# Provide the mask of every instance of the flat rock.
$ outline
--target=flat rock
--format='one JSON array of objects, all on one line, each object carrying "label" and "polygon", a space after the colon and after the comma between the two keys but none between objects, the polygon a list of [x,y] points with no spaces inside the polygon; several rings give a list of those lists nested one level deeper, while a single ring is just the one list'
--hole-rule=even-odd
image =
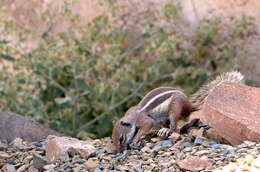
[{"label": "flat rock", "polygon": [[108,144],[110,145],[107,145],[105,149],[107,151],[105,152],[112,153],[116,152],[116,147],[112,144]]},{"label": "flat rock", "polygon": [[36,154],[33,154],[33,166],[38,169],[40,169],[44,167],[46,165],[51,163],[43,157],[38,154],[34,153]]},{"label": "flat rock", "polygon": [[177,141],[181,140],[181,135],[179,133],[175,132],[174,132],[168,137],[172,139],[172,142],[176,143]]},{"label": "flat rock", "polygon": [[202,158],[195,156],[191,156],[189,157],[188,157],[182,160],[177,160],[177,163],[180,168],[184,170],[197,171],[203,170],[204,169],[208,167],[211,167],[213,165],[212,161],[211,161],[205,157],[200,157]]},{"label": "flat rock", "polygon": [[30,166],[28,170],[28,172],[38,172],[40,171],[36,168],[32,166]]},{"label": "flat rock", "polygon": [[230,144],[228,141],[219,134],[218,135],[218,131],[217,133],[216,130],[212,128],[211,128],[205,131],[205,137],[211,140],[214,140],[219,143],[226,144]]},{"label": "flat rock", "polygon": [[45,138],[49,135],[55,135],[60,136],[62,135],[42,125],[35,121],[17,114],[10,113],[4,112],[0,112],[0,139],[4,139],[10,142],[16,138],[18,137],[21,138],[26,141],[31,142],[40,140]]},{"label": "flat rock", "polygon": [[200,118],[203,123],[208,125],[215,129],[217,133],[223,137],[229,142],[234,145],[240,144],[247,140],[258,142],[260,142],[260,88],[257,88],[244,85],[227,82],[224,82],[212,91],[209,95],[205,103],[201,113]]},{"label": "flat rock", "polygon": [[7,164],[2,168],[3,172],[16,172],[16,170],[14,166],[9,164]]},{"label": "flat rock", "polygon": [[53,161],[60,158],[62,152],[67,151],[68,151],[69,148],[73,148],[77,150],[79,150],[78,151],[82,157],[84,157],[93,153],[96,152],[96,148],[87,142],[85,141],[81,141],[77,139],[69,137],[57,137],[51,140],[50,140],[46,146],[46,157],[49,161]]},{"label": "flat rock", "polygon": [[98,161],[90,159],[88,160],[84,163],[85,168],[88,170],[92,170],[92,171],[96,168],[98,167]]}]

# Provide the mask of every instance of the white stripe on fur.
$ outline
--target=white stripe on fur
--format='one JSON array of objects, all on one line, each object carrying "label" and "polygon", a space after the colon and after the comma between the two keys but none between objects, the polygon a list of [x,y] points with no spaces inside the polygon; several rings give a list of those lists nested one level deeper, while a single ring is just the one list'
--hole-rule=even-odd
[{"label": "white stripe on fur", "polygon": [[[153,104],[153,100],[154,101],[158,98],[167,94],[177,92],[183,94],[181,91],[177,90],[169,90],[171,91],[167,91],[157,95],[151,99],[151,100],[146,103],[146,105],[140,110],[142,111],[148,107],[152,102]],[[162,106],[164,109],[167,103],[166,104]],[[168,98],[166,101],[167,101],[170,99]],[[166,102],[161,103],[163,104]],[[160,104],[159,106],[161,106]]]}]

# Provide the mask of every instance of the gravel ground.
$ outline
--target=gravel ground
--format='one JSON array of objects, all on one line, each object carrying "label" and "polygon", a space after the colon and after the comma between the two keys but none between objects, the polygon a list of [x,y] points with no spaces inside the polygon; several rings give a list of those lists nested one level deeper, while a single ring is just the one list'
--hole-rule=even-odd
[{"label": "gravel ground", "polygon": [[173,138],[164,140],[154,137],[144,141],[144,146],[137,150],[128,151],[128,155],[124,159],[122,154],[116,154],[108,153],[106,148],[111,144],[111,138],[106,138],[93,140],[92,143],[98,150],[97,152],[86,157],[81,157],[77,150],[69,149],[66,154],[61,155],[59,160],[52,162],[45,160],[45,147],[49,139],[38,142],[27,144],[18,138],[9,144],[3,140],[0,143],[0,172],[16,172],[29,171],[33,172],[42,171],[65,171],[69,172],[84,171],[93,171],[97,172],[106,171],[112,172],[121,171],[134,171],[138,172],[147,171],[210,171],[240,171],[249,171],[260,170],[260,143],[247,142],[235,147],[224,144],[219,144],[214,141],[199,136],[195,137],[189,134],[180,135],[176,134]]}]

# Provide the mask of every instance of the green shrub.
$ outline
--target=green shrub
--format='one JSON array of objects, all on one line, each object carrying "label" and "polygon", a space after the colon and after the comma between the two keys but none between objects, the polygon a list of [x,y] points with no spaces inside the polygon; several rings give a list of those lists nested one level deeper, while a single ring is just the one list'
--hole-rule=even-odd
[{"label": "green shrub", "polygon": [[[236,54],[236,49],[243,46],[235,43],[228,37],[221,34],[220,19],[212,21],[202,20],[198,31],[194,36],[186,37],[176,33],[167,31],[163,28],[151,24],[146,26],[144,31],[138,38],[124,28],[116,29],[110,26],[106,14],[97,17],[88,27],[77,27],[73,28],[81,35],[75,36],[74,32],[64,32],[53,36],[49,34],[52,24],[43,35],[37,47],[32,49],[18,46],[14,47],[12,41],[3,36],[0,37],[0,53],[2,61],[9,61],[13,67],[11,71],[9,65],[4,65],[0,71],[0,106],[2,111],[9,111],[31,117],[44,124],[63,133],[74,136],[83,130],[94,135],[94,137],[103,137],[111,134],[113,120],[121,117],[128,108],[138,103],[146,92],[158,86],[169,86],[181,88],[189,95],[196,90],[211,77],[233,67],[244,54]],[[15,27],[14,21],[10,20],[1,23],[1,35],[18,34],[21,39],[30,35],[30,31]],[[176,6],[168,4],[164,12],[168,20],[171,8],[175,11],[173,18],[177,16]],[[70,16],[69,9],[64,8],[66,15]],[[239,34],[230,29],[229,35]],[[186,47],[181,44],[189,42],[191,46]],[[72,16],[67,19],[74,21]]]}]

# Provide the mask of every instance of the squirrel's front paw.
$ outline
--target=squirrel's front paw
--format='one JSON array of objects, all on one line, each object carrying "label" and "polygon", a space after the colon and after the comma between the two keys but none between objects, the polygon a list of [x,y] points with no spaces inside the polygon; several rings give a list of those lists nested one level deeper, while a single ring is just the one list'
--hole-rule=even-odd
[{"label": "squirrel's front paw", "polygon": [[141,149],[143,144],[142,143],[140,140],[135,140],[131,145],[130,143],[130,148],[135,149]]},{"label": "squirrel's front paw", "polygon": [[160,137],[165,138],[163,137],[168,137],[173,131],[171,129],[167,128],[162,128],[158,131],[157,135]]}]

